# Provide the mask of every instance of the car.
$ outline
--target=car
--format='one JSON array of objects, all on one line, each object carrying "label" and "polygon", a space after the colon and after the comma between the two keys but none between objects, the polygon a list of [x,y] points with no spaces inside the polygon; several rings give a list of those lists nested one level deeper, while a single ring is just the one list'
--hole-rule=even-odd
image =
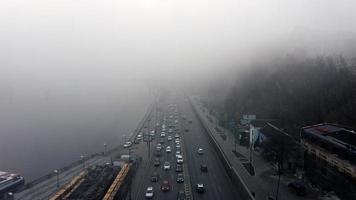
[{"label": "car", "polygon": [[161,190],[165,192],[169,191],[171,187],[168,181],[169,180],[164,180],[161,185]]},{"label": "car", "polygon": [[182,172],[183,170],[183,168],[181,164],[177,164],[176,167],[176,172]]},{"label": "car", "polygon": [[186,200],[186,196],[184,191],[179,191],[177,194],[177,200]]},{"label": "car", "polygon": [[179,134],[175,134],[175,138],[180,138]]},{"label": "car", "polygon": [[202,155],[204,153],[202,148],[198,148],[198,150],[197,151],[199,155]]},{"label": "car", "polygon": [[201,164],[201,168],[200,166],[201,172],[207,172],[208,170],[208,169],[206,164]]},{"label": "car", "polygon": [[157,172],[153,172],[153,174],[151,176],[151,181],[154,182],[158,182],[159,176]]},{"label": "car", "polygon": [[204,193],[205,192],[205,188],[203,183],[200,183],[196,184],[196,191],[199,193]]},{"label": "car", "polygon": [[160,159],[158,158],[157,157],[154,161],[154,166],[157,167],[160,165]]},{"label": "car", "polygon": [[176,146],[176,149],[180,149],[181,147],[180,143],[179,145],[178,143]]},{"label": "car", "polygon": [[171,152],[171,147],[169,146],[166,147],[166,152],[169,153]]},{"label": "car", "polygon": [[163,148],[162,147],[161,145],[158,146],[157,144],[156,149],[158,151],[159,151]]},{"label": "car", "polygon": [[166,161],[164,164],[163,168],[165,169],[163,170],[169,170],[170,168],[170,163]]},{"label": "car", "polygon": [[182,164],[183,162],[183,156],[182,155],[178,155],[176,156],[177,160],[176,159],[177,164]]},{"label": "car", "polygon": [[181,151],[180,150],[176,150],[176,157],[179,155],[181,155]]},{"label": "car", "polygon": [[179,183],[183,183],[184,181],[184,177],[182,173],[178,173],[177,175],[176,182]]},{"label": "car", "polygon": [[164,138],[161,138],[159,142],[159,144],[164,144],[165,142]]},{"label": "car", "polygon": [[133,144],[129,141],[127,141],[126,143],[125,141],[124,148],[127,148],[131,146]]},{"label": "car", "polygon": [[151,199],[155,196],[154,195],[153,187],[147,187],[145,195],[146,199]]},{"label": "car", "polygon": [[168,141],[172,141],[172,137],[170,136],[168,136],[167,139]]},{"label": "car", "polygon": [[156,157],[160,157],[161,156],[161,152],[159,151],[155,151],[155,155]]},{"label": "car", "polygon": [[161,137],[165,137],[165,133],[162,132],[160,136]]},{"label": "car", "polygon": [[175,143],[178,144],[180,143],[180,139],[178,137],[176,140],[175,138]]},{"label": "car", "polygon": [[290,188],[297,194],[295,195],[301,196],[305,196],[306,194],[306,188],[304,182],[300,181],[294,181],[290,183],[289,182],[288,187]]}]

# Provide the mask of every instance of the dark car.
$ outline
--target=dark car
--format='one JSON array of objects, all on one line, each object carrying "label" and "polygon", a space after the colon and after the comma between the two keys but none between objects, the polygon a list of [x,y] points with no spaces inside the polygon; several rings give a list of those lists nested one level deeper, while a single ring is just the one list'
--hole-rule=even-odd
[{"label": "dark car", "polygon": [[156,167],[160,166],[160,162],[159,158],[156,158],[154,161],[154,166]]},{"label": "dark car", "polygon": [[155,151],[155,155],[156,157],[160,157],[161,156],[161,152],[159,151]]},{"label": "dark car", "polygon": [[295,181],[290,183],[289,182],[288,187],[295,191],[295,193],[299,196],[305,196],[306,194],[306,189],[305,184],[301,181]]},{"label": "dark car", "polygon": [[201,164],[201,168],[200,166],[201,172],[207,172],[208,170],[208,169],[206,164]]},{"label": "dark car", "polygon": [[181,164],[177,164],[176,167],[176,172],[182,172],[183,170],[183,168]]},{"label": "dark car", "polygon": [[176,178],[177,183],[183,183],[184,181],[184,177],[182,173],[178,173],[177,176],[177,180]]},{"label": "dark car", "polygon": [[179,191],[177,194],[177,200],[185,200],[186,198],[185,192],[183,191]]},{"label": "dark car", "polygon": [[154,172],[151,177],[151,181],[154,182],[158,182],[159,177],[157,172]]},{"label": "dark car", "polygon": [[165,192],[169,191],[171,187],[168,181],[166,180],[164,180],[161,185],[161,190]]}]

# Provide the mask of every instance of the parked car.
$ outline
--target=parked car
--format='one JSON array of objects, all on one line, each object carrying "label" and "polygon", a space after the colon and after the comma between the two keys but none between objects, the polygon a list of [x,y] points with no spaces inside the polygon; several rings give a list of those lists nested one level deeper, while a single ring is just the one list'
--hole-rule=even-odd
[{"label": "parked car", "polygon": [[167,138],[168,141],[171,141],[172,139],[171,135],[170,137],[169,135]]},{"label": "parked car", "polygon": [[145,195],[146,199],[151,199],[155,196],[154,195],[153,187],[148,187],[146,190],[146,191]]},{"label": "parked car", "polygon": [[305,196],[306,194],[306,188],[304,182],[300,181],[295,181],[288,184],[289,189],[290,188],[299,196]]},{"label": "parked car", "polygon": [[132,144],[132,142],[128,141],[126,143],[125,141],[124,148],[127,148],[131,146]]},{"label": "parked car", "polygon": [[161,190],[165,192],[169,191],[171,187],[168,181],[169,180],[164,180],[161,185]]}]

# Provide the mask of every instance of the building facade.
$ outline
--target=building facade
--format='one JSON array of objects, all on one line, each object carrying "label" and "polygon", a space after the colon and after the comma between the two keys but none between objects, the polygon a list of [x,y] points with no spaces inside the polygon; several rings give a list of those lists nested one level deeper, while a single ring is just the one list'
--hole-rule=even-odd
[{"label": "building facade", "polygon": [[333,190],[341,199],[350,200],[356,200],[356,133],[352,130],[333,124],[324,123],[311,126],[303,127],[301,131],[301,143],[305,149],[304,158],[305,171],[306,175],[313,183],[318,185],[327,190]]}]

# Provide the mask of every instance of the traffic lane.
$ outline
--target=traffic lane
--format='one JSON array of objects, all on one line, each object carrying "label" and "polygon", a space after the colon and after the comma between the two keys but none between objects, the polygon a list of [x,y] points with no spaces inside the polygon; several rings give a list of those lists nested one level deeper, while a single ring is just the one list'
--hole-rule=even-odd
[{"label": "traffic lane", "polygon": [[[188,117],[193,120],[193,124],[187,124],[190,131],[185,134],[188,136],[187,141],[199,141],[199,143],[194,143],[190,144],[196,149],[191,150],[195,152],[192,156],[195,157],[198,162],[207,162],[208,169],[208,173],[200,176],[206,183],[207,189],[206,194],[210,193],[219,199],[235,199],[234,196],[236,195],[233,191],[232,183],[225,170],[214,148],[210,142],[203,128],[194,114],[188,102],[184,102],[182,107]],[[199,156],[196,152],[199,145],[204,148],[204,156]],[[196,163],[199,168],[201,163]]]},{"label": "traffic lane", "polygon": [[[179,190],[183,190],[183,184],[179,183],[176,182],[176,180],[177,172],[175,171],[176,167],[175,151],[175,147],[174,142],[168,142],[166,139],[168,138],[165,138],[166,142],[165,143],[165,147],[170,146],[171,146],[172,150],[172,152],[171,153],[167,153],[165,152],[165,148],[162,148],[162,155],[163,157],[162,162],[162,166],[160,169],[160,173],[162,176],[161,180],[160,178],[160,182],[161,184],[163,180],[168,180],[171,186],[171,190],[168,192],[162,192],[158,194],[159,199],[167,199],[167,200],[176,198],[176,195]],[[171,169],[167,171],[163,170],[163,165],[166,160],[170,163]]]},{"label": "traffic lane", "polygon": [[[195,200],[196,199],[221,199],[221,198],[215,188],[215,184],[213,184],[215,180],[210,177],[209,174],[210,173],[214,174],[217,173],[214,169],[212,169],[207,173],[202,173],[200,169],[200,165],[201,165],[203,161],[202,162],[203,157],[207,157],[208,156],[203,156],[197,155],[197,151],[196,150],[201,146],[206,146],[204,145],[203,145],[201,140],[196,140],[199,139],[193,135],[196,135],[191,132],[189,133],[185,133],[186,144],[187,148],[188,156],[187,160],[193,187]],[[203,183],[207,191],[203,194],[198,194],[195,190],[195,185],[198,183]],[[194,141],[199,141],[199,144],[198,144]]]}]

